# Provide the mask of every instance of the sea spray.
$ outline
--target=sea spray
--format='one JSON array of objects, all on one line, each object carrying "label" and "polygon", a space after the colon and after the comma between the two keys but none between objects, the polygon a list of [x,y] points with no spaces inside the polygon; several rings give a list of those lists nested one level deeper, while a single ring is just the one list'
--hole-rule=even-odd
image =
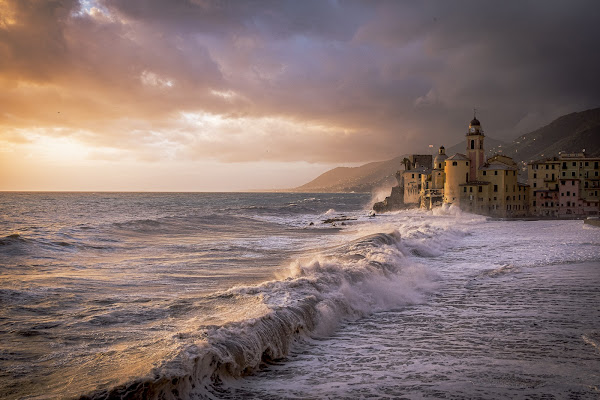
[{"label": "sea spray", "polygon": [[367,236],[305,261],[298,260],[292,263],[288,277],[253,286],[238,286],[213,296],[225,299],[234,297],[242,303],[244,299],[260,299],[269,309],[263,316],[207,329],[204,342],[190,344],[173,360],[156,369],[151,376],[110,389],[98,391],[83,397],[87,399],[126,398],[175,399],[197,396],[209,396],[223,380],[241,377],[258,369],[265,361],[283,359],[298,341],[317,336],[326,336],[332,333],[342,321],[360,318],[371,313],[421,301],[423,294],[435,288],[436,275],[426,268],[407,259],[402,253],[400,235],[397,231],[390,234],[378,234]]}]

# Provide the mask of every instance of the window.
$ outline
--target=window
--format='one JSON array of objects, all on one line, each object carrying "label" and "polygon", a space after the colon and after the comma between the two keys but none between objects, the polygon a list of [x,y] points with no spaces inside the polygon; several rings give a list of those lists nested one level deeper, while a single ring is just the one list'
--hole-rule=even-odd
[{"label": "window", "polygon": [[572,177],[575,177],[575,172],[572,172]]},{"label": "window", "polygon": [[479,185],[478,192],[481,193],[482,193],[482,188],[484,187],[480,186]]},{"label": "window", "polygon": [[587,162],[585,162],[585,166],[588,167],[589,165],[589,163]]},{"label": "window", "polygon": [[414,178],[416,176],[413,174],[411,174],[411,178]]},{"label": "window", "polygon": [[536,206],[536,202],[534,199],[533,204],[534,208]]},{"label": "window", "polygon": [[469,187],[469,192],[472,193],[473,191],[473,187]]},{"label": "window", "polygon": [[537,175],[535,172],[533,175],[534,180],[535,179],[537,179]]},{"label": "window", "polygon": [[567,191],[567,196],[570,196],[570,191]]},{"label": "window", "polygon": [[[498,192],[498,185],[494,185],[494,192]],[[495,201],[495,198],[494,199]]]},{"label": "window", "polygon": [[564,169],[568,168],[567,167],[567,166],[566,162],[563,162],[562,167]]},{"label": "window", "polygon": [[494,175],[498,175],[498,171],[494,171]]},{"label": "window", "polygon": [[533,184],[534,189],[535,188],[537,187],[537,183],[535,181]]},{"label": "window", "polygon": [[516,171],[513,171],[513,176],[516,176]]},{"label": "window", "polygon": [[552,168],[553,169],[555,169],[555,165],[553,163]]},{"label": "window", "polygon": [[467,191],[467,189],[465,186],[463,189],[464,193],[468,192]]},{"label": "window", "polygon": [[572,162],[572,166],[575,167],[576,167],[576,162]]},{"label": "window", "polygon": [[547,164],[545,165],[546,169],[549,169],[549,165]]},{"label": "window", "polygon": [[486,172],[484,169],[483,174],[485,176],[486,176]]},{"label": "window", "polygon": [[563,178],[564,177],[566,176],[566,172],[563,171],[562,174]]},{"label": "window", "polygon": [[470,147],[471,149],[475,149],[475,141],[473,140],[471,140]]},{"label": "window", "polygon": [[452,164],[453,166],[457,166],[457,162],[455,161],[453,161]]},{"label": "window", "polygon": [[564,192],[562,192],[561,195],[562,196],[564,197]]}]

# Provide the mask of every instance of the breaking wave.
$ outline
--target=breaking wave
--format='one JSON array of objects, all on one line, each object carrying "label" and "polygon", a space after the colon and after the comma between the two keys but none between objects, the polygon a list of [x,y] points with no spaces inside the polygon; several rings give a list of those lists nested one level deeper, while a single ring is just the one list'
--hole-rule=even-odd
[{"label": "breaking wave", "polygon": [[361,238],[314,257],[293,262],[286,275],[279,279],[252,286],[240,286],[211,295],[216,300],[237,299],[236,304],[262,303],[266,311],[258,317],[206,329],[201,335],[192,335],[176,357],[152,371],[150,375],[113,388],[100,390],[86,395],[81,399],[131,399],[136,398],[157,399],[207,398],[218,397],[218,386],[228,379],[243,376],[259,368],[266,362],[284,358],[297,343],[306,339],[330,335],[341,322],[356,319],[374,312],[419,302],[436,287],[437,275],[425,267],[404,256],[399,232],[376,234]]}]

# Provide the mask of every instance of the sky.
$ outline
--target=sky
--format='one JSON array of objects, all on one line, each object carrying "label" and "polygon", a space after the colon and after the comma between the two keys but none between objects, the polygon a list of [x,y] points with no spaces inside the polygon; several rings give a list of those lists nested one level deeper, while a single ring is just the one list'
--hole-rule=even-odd
[{"label": "sky", "polygon": [[475,107],[487,136],[506,141],[544,125],[561,115],[600,106],[600,3],[596,1],[315,1],[111,0],[0,0],[0,190],[169,191],[230,191],[288,188],[304,184],[330,168],[384,160],[403,154],[429,152],[429,145],[451,146],[462,141]]}]

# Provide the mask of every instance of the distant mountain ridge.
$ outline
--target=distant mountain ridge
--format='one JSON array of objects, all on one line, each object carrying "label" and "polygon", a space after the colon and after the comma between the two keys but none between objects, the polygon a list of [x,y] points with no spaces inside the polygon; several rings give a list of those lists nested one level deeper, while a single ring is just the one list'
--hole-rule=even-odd
[{"label": "distant mountain ridge", "polygon": [[509,145],[503,148],[503,153],[519,161],[528,162],[534,160],[557,156],[560,152],[573,153],[585,151],[588,156],[595,157],[600,156],[600,108],[596,108],[584,111],[571,113],[556,119],[549,124],[527,134],[520,136]]},{"label": "distant mountain ridge", "polygon": [[375,188],[384,186],[390,187],[396,184],[395,175],[396,171],[400,169],[405,155],[399,156],[387,161],[373,162],[357,167],[337,167],[322,174],[311,182],[291,190],[301,192],[370,192]]},{"label": "distant mountain ridge", "polygon": [[[580,152],[585,149],[587,155],[595,157],[600,156],[600,108],[571,113],[558,118],[547,125],[529,133],[521,136],[509,143],[488,137],[485,138],[486,156],[501,153],[511,157],[517,162],[524,162],[556,156],[561,152],[573,153]],[[386,161],[373,162],[357,167],[338,167],[324,173],[307,184],[290,190],[301,192],[372,192],[376,189],[385,186],[390,187],[396,185],[395,174],[397,170],[403,169],[402,161],[406,155],[402,155]],[[464,141],[446,149],[447,155],[466,152]]]}]

